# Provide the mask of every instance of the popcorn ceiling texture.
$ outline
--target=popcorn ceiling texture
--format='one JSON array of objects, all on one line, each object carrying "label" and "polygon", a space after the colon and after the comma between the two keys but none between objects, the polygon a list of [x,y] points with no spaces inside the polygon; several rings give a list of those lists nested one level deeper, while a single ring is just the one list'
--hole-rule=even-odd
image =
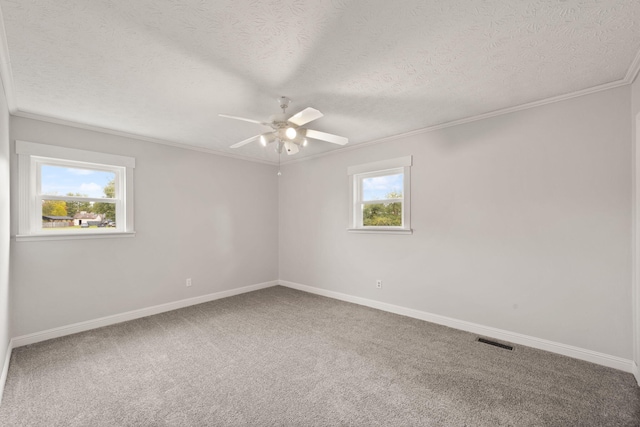
[{"label": "popcorn ceiling texture", "polygon": [[[636,0],[599,1],[589,0],[546,1],[470,0],[425,1],[421,0],[391,1],[303,0],[273,1],[119,0],[99,1],[67,0],[0,0],[9,50],[18,110],[231,153],[230,145],[266,130],[262,126],[219,118],[218,112],[264,120],[279,111],[276,98],[283,94],[293,99],[290,114],[311,105],[326,114],[310,128],[346,136],[355,144],[624,80],[640,48],[640,3]],[[232,152],[258,159],[275,160],[277,155],[255,143]],[[315,141],[296,157],[338,148],[328,143]]]}]

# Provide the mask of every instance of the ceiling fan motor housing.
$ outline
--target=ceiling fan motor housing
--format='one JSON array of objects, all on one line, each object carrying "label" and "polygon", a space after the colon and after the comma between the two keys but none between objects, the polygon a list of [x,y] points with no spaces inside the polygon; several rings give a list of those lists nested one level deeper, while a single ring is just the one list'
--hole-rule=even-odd
[{"label": "ceiling fan motor housing", "polygon": [[283,111],[283,114],[285,111],[288,107],[291,101],[288,97],[284,96],[281,96],[278,100],[280,107]]}]

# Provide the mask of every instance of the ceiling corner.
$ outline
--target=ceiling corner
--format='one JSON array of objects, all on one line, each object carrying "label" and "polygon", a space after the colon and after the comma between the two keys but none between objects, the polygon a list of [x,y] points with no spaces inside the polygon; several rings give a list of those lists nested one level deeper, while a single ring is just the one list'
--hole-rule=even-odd
[{"label": "ceiling corner", "polygon": [[639,50],[630,66],[624,79],[624,81],[628,83],[629,84],[633,83],[637,77],[640,71],[640,50]]}]

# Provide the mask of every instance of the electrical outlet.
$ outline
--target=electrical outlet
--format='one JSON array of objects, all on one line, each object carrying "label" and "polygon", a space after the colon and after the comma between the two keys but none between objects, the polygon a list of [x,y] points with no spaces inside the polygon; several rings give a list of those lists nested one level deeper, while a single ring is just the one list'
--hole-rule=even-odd
[{"label": "electrical outlet", "polygon": [[192,280],[191,278],[187,278],[186,281],[186,287],[188,287],[192,286]]},{"label": "electrical outlet", "polygon": [[378,279],[376,282],[376,288],[380,289],[381,287],[382,289],[382,280]]}]

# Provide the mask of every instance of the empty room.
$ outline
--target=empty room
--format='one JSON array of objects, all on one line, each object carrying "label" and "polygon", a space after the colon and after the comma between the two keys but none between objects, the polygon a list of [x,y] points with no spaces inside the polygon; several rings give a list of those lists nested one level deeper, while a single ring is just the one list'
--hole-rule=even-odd
[{"label": "empty room", "polygon": [[640,3],[636,0],[488,1],[211,0],[0,0],[0,426],[640,426]]}]

